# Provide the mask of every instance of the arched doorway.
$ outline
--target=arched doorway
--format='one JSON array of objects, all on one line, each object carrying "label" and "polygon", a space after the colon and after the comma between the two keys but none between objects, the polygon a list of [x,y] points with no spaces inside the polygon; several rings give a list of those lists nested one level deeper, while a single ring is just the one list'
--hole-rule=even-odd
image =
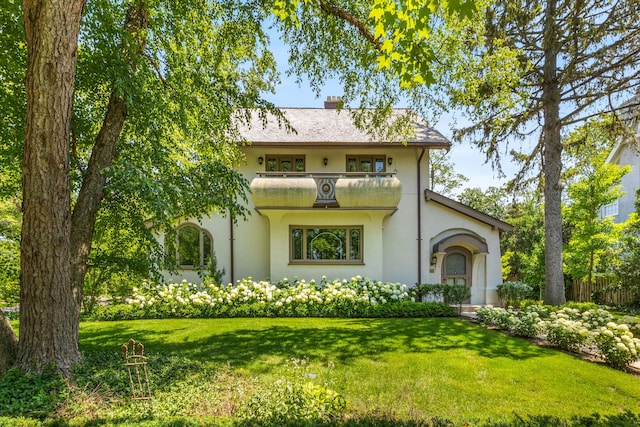
[{"label": "arched doorway", "polygon": [[[472,284],[471,264],[472,256],[471,252],[464,248],[459,246],[454,246],[446,249],[443,261],[442,274],[442,283],[453,285],[462,285],[471,286]],[[470,303],[469,299],[463,302],[466,303]]]}]

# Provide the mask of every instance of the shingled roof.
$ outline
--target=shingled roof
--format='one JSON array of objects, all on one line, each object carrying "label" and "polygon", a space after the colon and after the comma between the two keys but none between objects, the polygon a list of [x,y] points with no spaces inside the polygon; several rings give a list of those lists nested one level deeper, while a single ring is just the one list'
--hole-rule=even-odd
[{"label": "shingled roof", "polygon": [[[381,143],[398,143],[403,141],[383,141],[373,140],[370,134],[357,128],[349,110],[340,110],[324,108],[282,108],[281,110],[295,132],[287,131],[286,126],[280,126],[275,118],[269,117],[266,127],[260,118],[254,114],[250,126],[241,128],[241,134],[255,146],[298,146],[302,145],[313,146],[338,145],[377,145]],[[414,124],[415,130],[415,137],[406,143],[412,146],[426,146],[430,148],[450,148],[450,143],[441,133],[430,127],[422,120],[416,120]],[[406,113],[406,110],[398,109],[393,111],[392,117]]]}]

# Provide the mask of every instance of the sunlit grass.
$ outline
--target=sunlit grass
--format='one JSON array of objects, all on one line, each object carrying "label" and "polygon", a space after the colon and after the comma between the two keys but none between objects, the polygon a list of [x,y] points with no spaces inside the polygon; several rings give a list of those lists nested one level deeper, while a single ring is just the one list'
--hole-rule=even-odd
[{"label": "sunlit grass", "polygon": [[286,363],[292,358],[307,358],[309,371],[318,382],[324,383],[343,394],[350,410],[358,412],[380,411],[406,418],[442,417],[460,421],[493,418],[518,414],[545,414],[557,416],[587,415],[592,413],[611,414],[626,410],[640,412],[640,379],[604,366],[577,359],[569,355],[496,332],[459,319],[278,319],[178,319],[111,322],[86,322],[81,324],[81,351],[116,351],[130,338],[143,341],[153,364],[153,353],[171,353],[202,361],[215,367],[229,364],[239,374],[274,379],[282,375]]}]

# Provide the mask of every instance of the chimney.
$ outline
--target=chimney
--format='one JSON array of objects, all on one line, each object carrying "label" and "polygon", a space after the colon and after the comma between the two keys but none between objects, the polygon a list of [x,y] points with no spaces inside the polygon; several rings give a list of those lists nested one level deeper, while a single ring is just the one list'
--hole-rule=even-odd
[{"label": "chimney", "polygon": [[338,105],[342,103],[341,97],[339,96],[327,96],[327,98],[324,102],[324,108],[327,109],[335,109],[339,106]]}]

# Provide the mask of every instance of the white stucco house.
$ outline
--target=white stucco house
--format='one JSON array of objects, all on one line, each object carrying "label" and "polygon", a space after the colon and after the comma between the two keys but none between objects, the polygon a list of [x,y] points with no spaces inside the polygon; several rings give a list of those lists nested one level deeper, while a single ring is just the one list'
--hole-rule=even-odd
[{"label": "white stucco house", "polygon": [[166,280],[199,281],[195,270],[214,252],[219,268],[225,268],[225,283],[252,276],[253,280],[292,278],[311,280],[347,278],[359,275],[379,280],[405,283],[409,286],[419,283],[463,283],[472,286],[471,304],[498,304],[496,289],[501,280],[499,232],[513,229],[510,225],[429,190],[429,157],[432,150],[447,150],[451,145],[444,136],[421,121],[414,122],[415,137],[403,144],[398,142],[372,141],[368,134],[357,129],[348,111],[340,111],[330,99],[323,108],[288,108],[282,110],[296,132],[288,132],[274,121],[265,126],[258,120],[242,134],[251,144],[245,147],[246,163],[236,167],[250,182],[249,209],[252,213],[246,221],[240,220],[235,224],[226,217],[212,214],[199,221],[187,220],[177,225],[178,248],[190,241],[194,247],[191,255],[177,254],[180,266],[177,275],[166,274]]}]

